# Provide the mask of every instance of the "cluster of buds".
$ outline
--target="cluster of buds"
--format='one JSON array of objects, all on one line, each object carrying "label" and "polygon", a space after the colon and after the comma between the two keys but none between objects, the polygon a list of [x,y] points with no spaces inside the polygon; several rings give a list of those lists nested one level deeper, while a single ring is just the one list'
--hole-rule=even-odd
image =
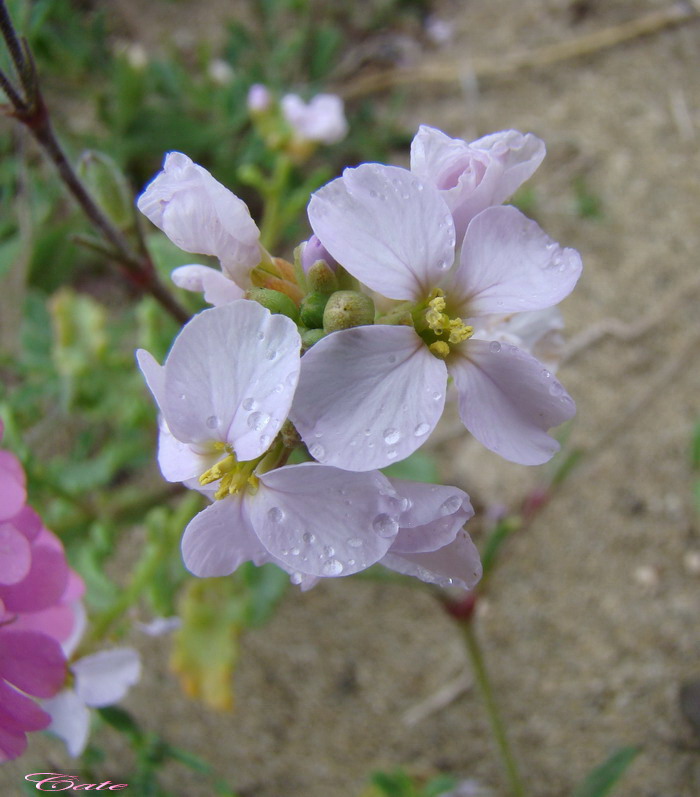
[{"label": "cluster of buds", "polygon": [[[217,257],[222,270],[196,264],[183,266],[172,274],[177,286],[201,292],[213,308],[203,311],[182,328],[163,366],[144,350],[138,353],[139,364],[160,409],[159,463],[164,477],[205,493],[213,502],[189,523],[182,544],[186,566],[199,577],[230,574],[244,561],[276,563],[290,574],[292,582],[309,589],[319,578],[349,575],[377,563],[435,584],[470,588],[480,579],[480,560],[463,526],[473,513],[467,494],[455,487],[419,484],[386,477],[380,470],[409,456],[426,441],[444,411],[449,377],[454,381],[460,416],[467,430],[487,448],[518,464],[541,464],[559,448],[547,431],[574,416],[575,404],[552,373],[561,320],[555,305],[571,292],[582,271],[578,253],[557,244],[513,206],[503,204],[543,161],[545,145],[534,135],[505,130],[468,144],[424,125],[413,139],[410,170],[374,163],[351,168],[313,194],[307,210],[314,236],[296,249],[293,263],[271,255],[260,246],[258,229],[243,202],[182,153],[172,153],[139,200],[139,209],[183,250]],[[308,461],[286,464],[297,448]]]},{"label": "cluster of buds", "polygon": [[[0,451],[0,763],[16,758],[25,751],[27,732],[47,729],[65,740],[70,754],[77,755],[84,749],[88,737],[90,717],[89,707],[107,706],[120,699],[139,676],[140,664],[137,652],[127,648],[103,651],[74,660],[72,656],[85,629],[85,615],[81,600],[85,585],[68,563],[62,543],[42,522],[39,516],[26,502],[26,479],[21,465],[15,456],[6,451]],[[0,421],[0,438],[4,430]]]}]

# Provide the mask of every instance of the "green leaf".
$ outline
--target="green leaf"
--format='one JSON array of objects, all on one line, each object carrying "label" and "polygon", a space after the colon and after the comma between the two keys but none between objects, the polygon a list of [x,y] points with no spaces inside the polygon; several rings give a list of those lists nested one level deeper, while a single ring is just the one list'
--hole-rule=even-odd
[{"label": "green leaf", "polygon": [[640,752],[639,748],[631,747],[624,747],[617,750],[602,764],[590,772],[586,778],[574,792],[572,797],[604,797],[610,793],[632,762]]},{"label": "green leaf", "polygon": [[144,735],[140,728],[130,713],[123,709],[117,706],[109,706],[96,709],[98,715],[108,724],[116,730],[126,736],[131,740],[135,747],[141,746],[144,741]]},{"label": "green leaf", "polygon": [[700,470],[700,422],[698,422],[694,428],[691,449],[691,465],[694,470]]},{"label": "green leaf", "polygon": [[414,787],[413,782],[409,775],[402,770],[398,770],[392,773],[376,772],[371,777],[371,781],[372,785],[379,789],[387,797],[416,797],[416,793]]},{"label": "green leaf", "polygon": [[382,472],[389,477],[431,483],[438,483],[440,479],[436,462],[434,456],[423,451],[417,451],[405,460],[383,469]]}]

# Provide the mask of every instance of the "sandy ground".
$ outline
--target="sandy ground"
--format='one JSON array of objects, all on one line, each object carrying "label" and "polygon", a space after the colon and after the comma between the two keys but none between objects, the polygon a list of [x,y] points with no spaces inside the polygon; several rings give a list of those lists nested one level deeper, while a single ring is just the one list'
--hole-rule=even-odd
[{"label": "sandy ground", "polygon": [[[441,16],[454,27],[452,42],[427,54],[423,63],[453,63],[461,70],[462,86],[416,84],[408,90],[405,119],[410,129],[427,122],[466,139],[509,127],[536,133],[548,143],[548,158],[532,180],[535,216],[553,238],[582,251],[586,271],[578,289],[562,306],[571,339],[616,319],[638,333],[628,340],[610,335],[588,345],[558,373],[580,407],[569,442],[588,451],[581,465],[529,530],[511,540],[482,609],[478,630],[524,775],[534,797],[565,797],[584,774],[620,745],[639,745],[643,750],[616,793],[620,797],[692,797],[700,794],[700,751],[678,708],[678,685],[700,675],[700,543],[688,459],[691,430],[698,417],[700,194],[700,22],[691,22],[590,55],[490,80],[475,80],[470,65],[482,58],[542,47],[672,6],[668,1],[471,0],[444,3]],[[269,627],[248,637],[236,675],[237,708],[231,716],[220,716],[179,696],[161,643],[148,640],[146,677],[126,703],[144,724],[209,760],[246,797],[351,797],[360,793],[369,771],[403,765],[473,777],[497,796],[506,792],[478,694],[470,687],[445,707],[417,720],[412,710],[469,669],[458,632],[429,595],[402,587],[342,579],[324,583],[306,595],[291,593]],[[445,480],[463,486],[482,505],[518,500],[544,473],[508,464],[475,445],[449,426],[435,437]],[[71,768],[56,747],[38,741],[7,781],[28,766]],[[576,211],[575,184],[578,179],[601,201],[602,216],[582,219]],[[213,790],[188,776],[172,778],[173,795],[213,795]],[[121,753],[115,749],[108,771],[118,779]]]}]

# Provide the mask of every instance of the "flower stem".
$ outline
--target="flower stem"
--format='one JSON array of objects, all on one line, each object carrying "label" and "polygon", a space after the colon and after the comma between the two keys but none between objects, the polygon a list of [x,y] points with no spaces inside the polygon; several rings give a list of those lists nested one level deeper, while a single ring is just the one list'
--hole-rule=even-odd
[{"label": "flower stem", "polygon": [[261,242],[264,248],[268,250],[273,249],[278,241],[283,223],[283,212],[282,201],[287,191],[287,185],[291,171],[292,163],[286,155],[279,153],[277,157],[274,171],[264,191],[264,206],[263,215],[260,227],[261,235]]},{"label": "flower stem", "polygon": [[460,623],[466,646],[472,666],[477,684],[482,696],[491,727],[493,736],[497,744],[509,784],[509,792],[512,797],[525,797],[526,791],[524,784],[520,776],[517,764],[507,736],[506,729],[500,714],[484,660],[481,648],[475,632],[473,621],[469,619]]}]

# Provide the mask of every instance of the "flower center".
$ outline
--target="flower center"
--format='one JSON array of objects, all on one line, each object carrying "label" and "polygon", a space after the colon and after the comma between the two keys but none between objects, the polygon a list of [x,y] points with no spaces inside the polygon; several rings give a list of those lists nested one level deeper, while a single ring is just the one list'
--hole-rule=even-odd
[{"label": "flower center", "polygon": [[416,320],[416,329],[432,353],[438,358],[445,359],[449,354],[452,346],[460,343],[470,338],[475,330],[458,317],[451,317],[446,311],[446,302],[444,292],[440,289],[436,289],[432,294],[425,308]]},{"label": "flower center", "polygon": [[258,480],[254,472],[262,457],[247,462],[239,462],[228,445],[219,443],[215,446],[221,450],[227,452],[227,456],[206,471],[199,478],[199,482],[203,486],[221,479],[219,486],[213,497],[218,500],[237,493],[248,486],[254,491],[257,489]]}]

